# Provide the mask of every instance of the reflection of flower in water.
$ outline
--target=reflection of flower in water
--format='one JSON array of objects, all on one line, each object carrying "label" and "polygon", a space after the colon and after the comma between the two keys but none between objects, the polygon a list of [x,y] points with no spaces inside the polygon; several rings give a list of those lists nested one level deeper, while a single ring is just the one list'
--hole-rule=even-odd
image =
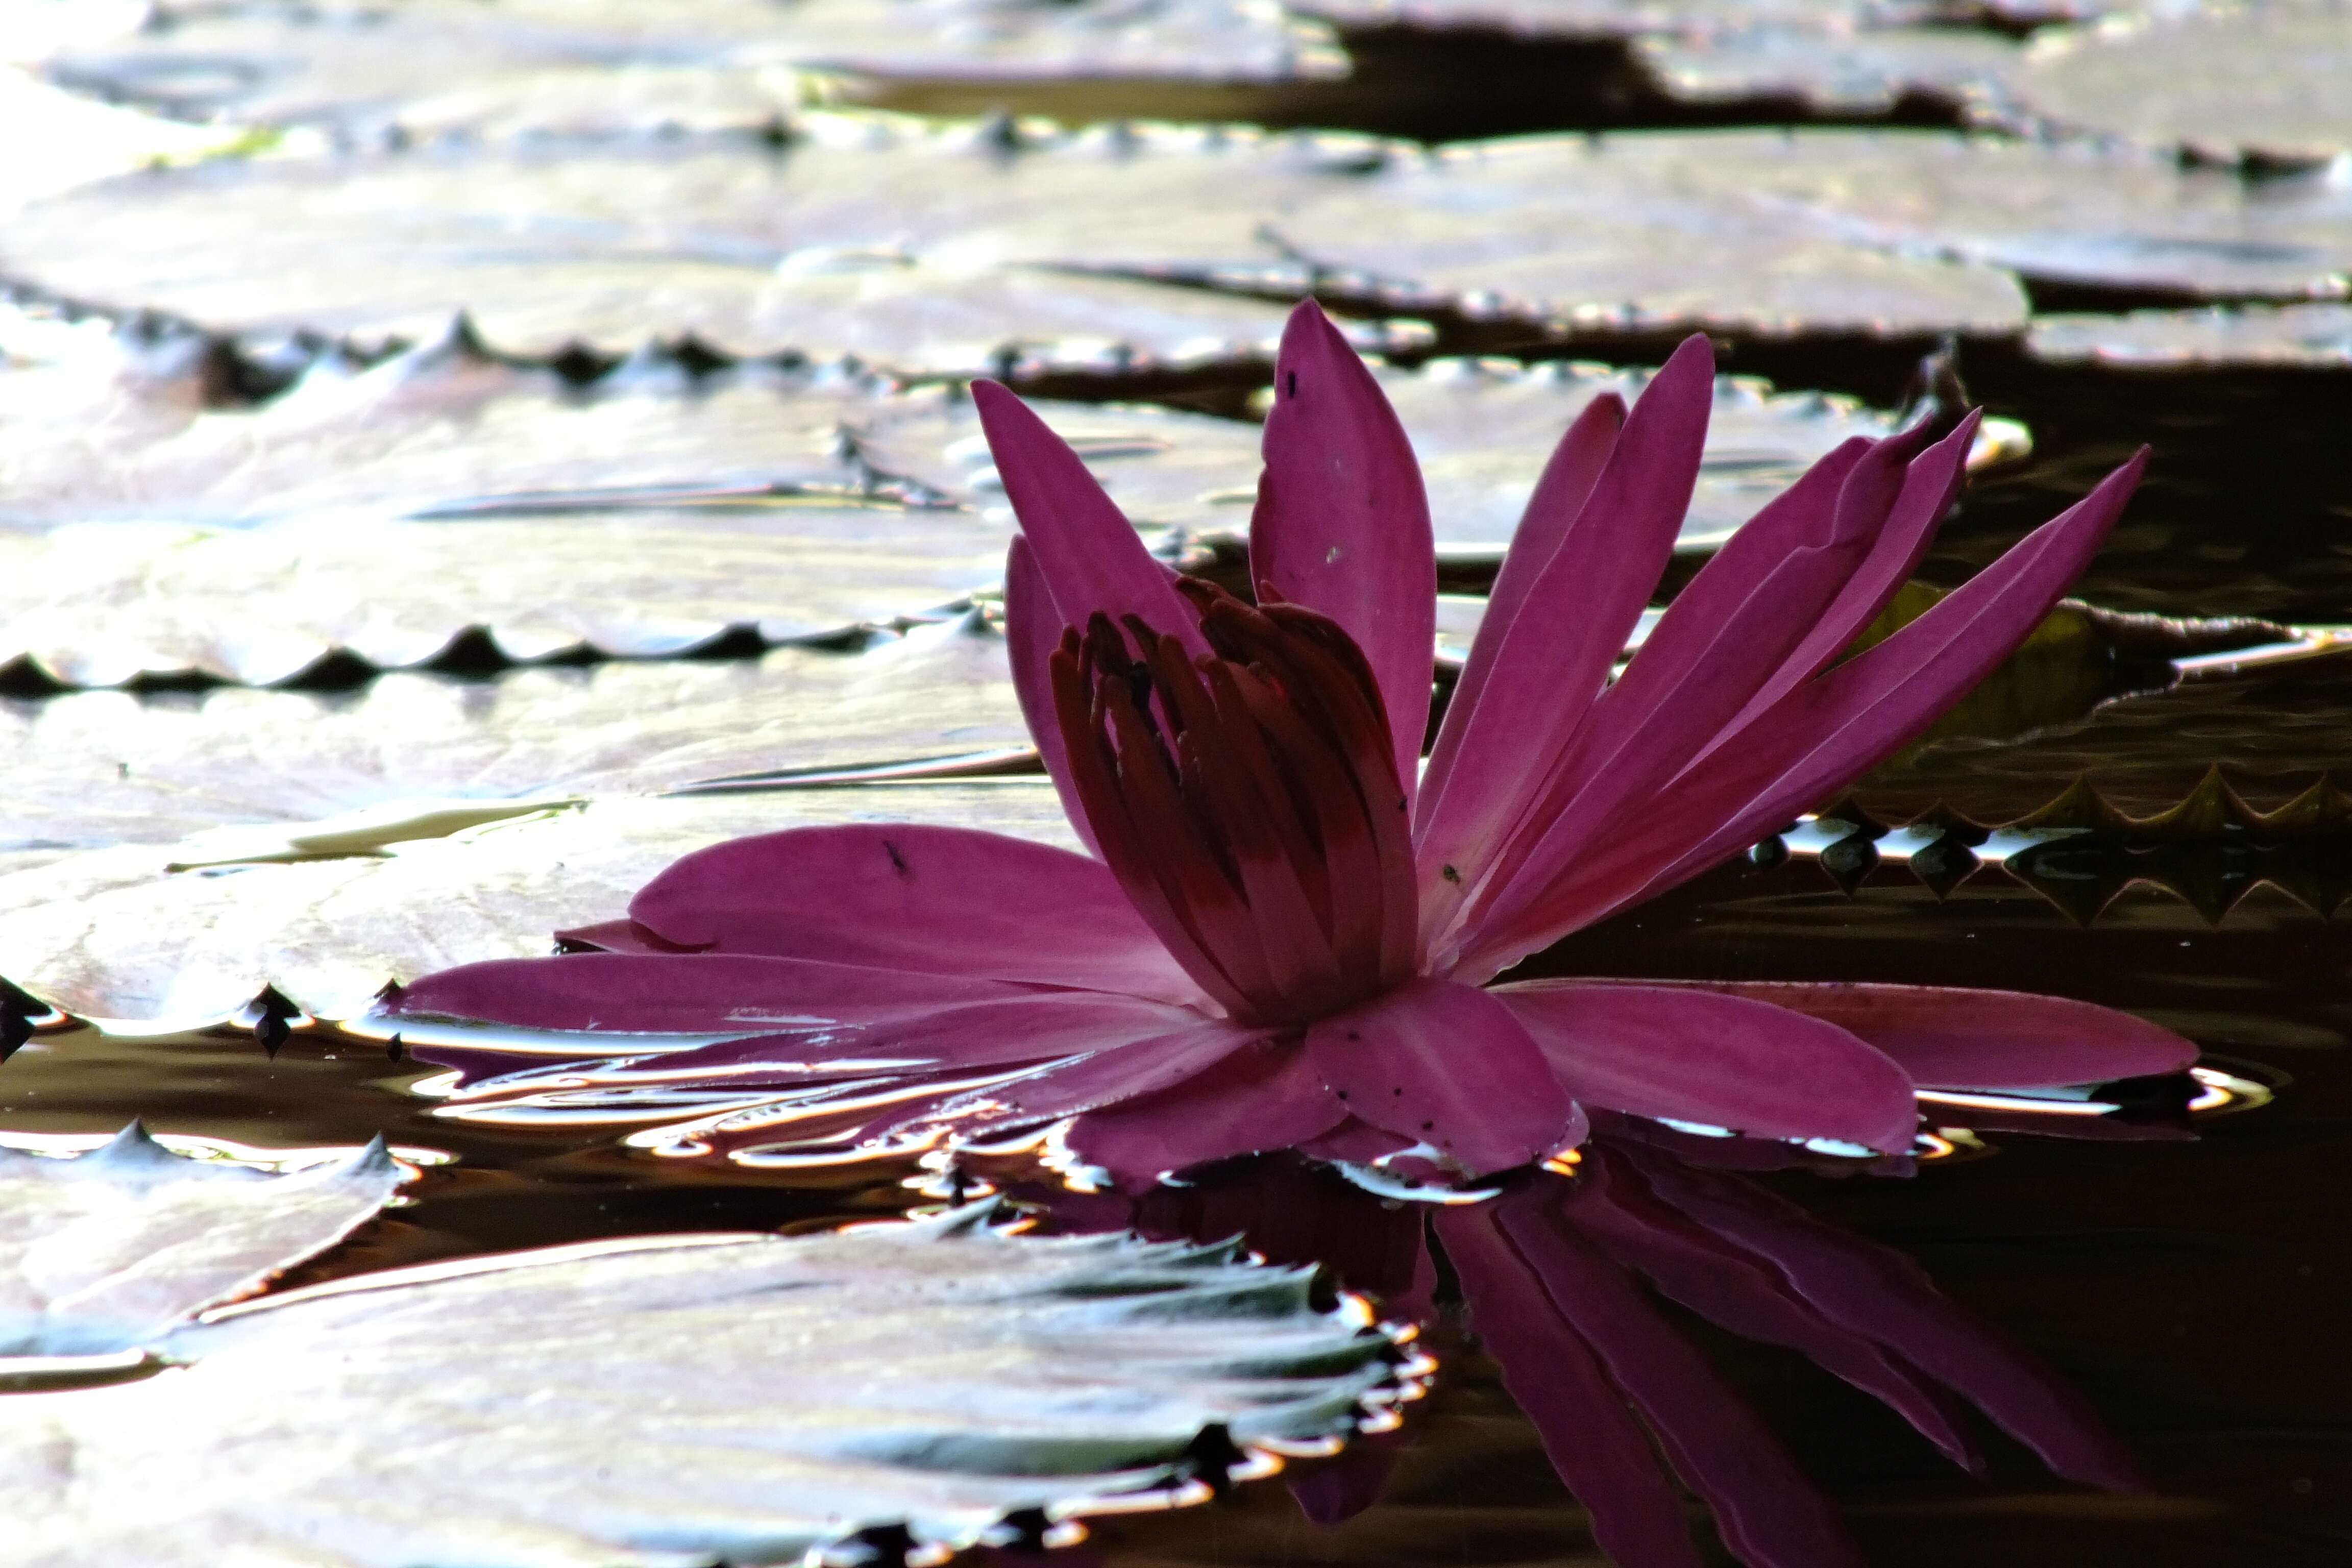
[{"label": "reflection of flower in water", "polygon": [[[1236,1235],[1276,1261],[1325,1261],[1345,1285],[1372,1293],[1395,1321],[1437,1320],[1428,1236],[1450,1261],[1468,1319],[1565,1482],[1589,1511],[1596,1542],[1627,1568],[1695,1568],[1699,1562],[1676,1481],[1707,1503],[1726,1545],[1757,1568],[1830,1568],[1860,1561],[1835,1512],[1748,1406],[1652,1304],[1651,1290],[1741,1336],[1790,1347],[1887,1405],[1958,1465],[1982,1471],[1959,1402],[1965,1398],[2066,1477],[2122,1490],[2137,1484],[2132,1465],[2084,1403],[2053,1375],[1941,1294],[1908,1258],[1828,1226],[1736,1173],[1658,1147],[1604,1118],[1570,1179],[1530,1173],[1489,1203],[1391,1206],[1297,1166],[1261,1165],[1128,1200],[1049,1198],[1054,1218],[1066,1228],[1124,1227],[1205,1240]],[[1398,1455],[1394,1442],[1375,1438],[1292,1484],[1318,1522],[1332,1523],[1377,1500]],[[1752,1147],[1722,1151],[1752,1165],[1769,1152]]]},{"label": "reflection of flower in water", "polygon": [[1706,340],[1686,341],[1628,410],[1604,396],[1575,422],[1536,488],[1423,774],[1435,581],[1430,523],[1412,449],[1374,380],[1311,303],[1285,334],[1253,533],[1256,606],[1171,577],[1063,442],[1001,387],[974,388],[997,465],[1024,531],[1008,563],[1007,617],[1014,679],[1035,739],[1091,858],[970,830],[870,824],[743,838],[687,857],[638,893],[626,920],[576,934],[607,952],[476,965],[425,978],[389,1008],[533,1026],[737,1037],[589,1075],[582,1086],[606,1096],[709,1089],[734,1100],[692,1147],[1012,1131],[1066,1121],[1069,1150],[1129,1184],[1234,1153],[1292,1147],[1410,1180],[1457,1181],[1532,1163],[1583,1140],[1591,1108],[1898,1153],[1913,1143],[1916,1089],[2021,1088],[2178,1070],[2194,1053],[2165,1030],[2082,1004],[1915,987],[1492,981],[1526,954],[1696,874],[1829,795],[1906,744],[2017,646],[2095,550],[2138,477],[2139,458],[1915,621],[1853,658],[1839,658],[1908,575],[1957,489],[1974,426],[1846,442],[1754,518],[1674,601],[1621,679],[1608,677],[1669,555],[1696,479],[1712,395]]}]

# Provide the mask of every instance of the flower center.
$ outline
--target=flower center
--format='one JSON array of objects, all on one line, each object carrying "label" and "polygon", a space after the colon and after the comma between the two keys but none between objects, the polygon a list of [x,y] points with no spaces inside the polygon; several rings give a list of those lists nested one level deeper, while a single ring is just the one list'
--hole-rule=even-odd
[{"label": "flower center", "polygon": [[1248,605],[1209,585],[1187,580],[1178,585],[1199,609],[1201,632],[1214,654],[1190,658],[1181,644],[1134,617],[1093,616],[1084,633],[1068,629],[1052,661],[1056,715],[1076,792],[1105,860],[1177,960],[1237,1018],[1256,1023],[1306,1022],[1381,993],[1413,973],[1418,920],[1407,800],[1396,776],[1385,711],[1365,656],[1333,620],[1295,605]]}]

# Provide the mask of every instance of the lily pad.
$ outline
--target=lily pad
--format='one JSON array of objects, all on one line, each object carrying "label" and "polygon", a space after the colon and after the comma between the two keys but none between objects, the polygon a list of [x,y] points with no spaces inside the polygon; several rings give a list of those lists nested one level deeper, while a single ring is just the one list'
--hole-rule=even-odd
[{"label": "lily pad", "polygon": [[[1109,130],[1070,135],[1007,134],[990,123],[935,128],[880,116],[808,115],[782,147],[751,137],[688,137],[653,142],[466,146],[167,169],[99,184],[25,208],[0,238],[0,274],[116,307],[162,309],[220,330],[429,337],[462,307],[500,349],[539,356],[581,340],[622,353],[652,338],[692,335],[732,355],[852,351],[909,369],[969,370],[977,346],[992,353],[1063,337],[1110,337],[1134,361],[1198,359],[1204,341],[1264,354],[1283,317],[1272,301],[1149,290],[1138,283],[1036,272],[1054,265],[1232,261],[1270,253],[1254,233],[1266,216],[1384,153],[1360,138],[1265,137],[1237,131]],[[906,321],[912,289],[942,296],[940,363],[928,359],[932,326]]]},{"label": "lily pad", "polygon": [[2029,330],[2028,345],[2037,358],[2058,363],[2089,362],[2111,368],[2157,370],[2217,366],[2338,369],[2352,364],[2352,304],[2313,303],[2273,307],[2252,306],[2187,310],[2145,310],[2116,315],[2063,313],[2037,316]]},{"label": "lily pad", "polygon": [[1695,37],[1667,36],[1643,39],[1638,58],[1667,93],[1690,104],[1717,104],[1760,99],[1796,100],[1816,113],[1856,116],[1890,114],[1907,99],[1928,96],[1957,103],[1975,103],[2015,64],[2021,46],[2001,34],[1946,27],[1864,28],[1851,31],[1761,27],[1754,30]]},{"label": "lily pad", "polygon": [[2254,158],[2316,163],[2352,149],[2352,97],[2344,89],[2352,73],[2352,9],[2337,0],[2266,0],[2259,5],[2160,6],[2112,17],[2100,26],[2037,36],[2004,84],[2025,115],[2064,130],[2123,136],[2168,151],[2177,148],[2216,159]]},{"label": "lily pad", "polygon": [[835,637],[862,625],[950,608],[999,580],[1012,530],[968,513],[878,503],[859,507],[786,496],[688,510],[639,509],[434,522],[325,515],[243,531],[110,522],[0,531],[0,573],[30,587],[0,631],[0,666],[19,660],[60,686],[112,686],[146,677],[195,675],[255,686],[291,679],[337,653],[387,669],[429,662],[466,631],[482,630],[503,656],[521,662],[583,650],[616,656],[667,656],[706,645],[734,630],[775,642]]},{"label": "lily pad", "polygon": [[681,854],[726,838],[793,826],[857,820],[907,820],[983,827],[1069,848],[1077,847],[1051,786],[1041,779],[989,784],[878,785],[647,798],[622,796],[513,816],[467,828],[453,818],[433,837],[356,834],[339,858],[299,859],[304,826],[286,824],[268,842],[243,845],[241,861],[174,870],[191,858],[180,846],[124,845],[75,854],[0,878],[0,976],[68,1014],[150,1027],[197,1026],[236,1016],[268,987],[307,1014],[335,1020],[362,1016],[383,985],[474,960],[546,953],[553,931],[614,919],[637,888]]},{"label": "lily pad", "polygon": [[[226,689],[138,695],[106,690],[0,703],[0,851],[169,842],[225,826],[301,824],[371,811],[390,833],[404,820],[431,837],[443,813],[474,810],[510,816],[535,802],[612,792],[647,793],[740,775],[853,768],[1026,747],[1029,740],[1013,695],[1002,636],[977,612],[854,652],[784,647],[754,660],[613,663],[513,670],[488,681],[424,674],[387,674],[352,692]],[[234,847],[182,853],[184,860],[241,854]]]},{"label": "lily pad", "polygon": [[997,0],[672,0],[657,7],[574,0],[406,0],[394,7],[334,0],[322,4],[249,3],[159,6],[167,25],[68,49],[50,58],[53,77],[83,89],[192,119],[320,126],[345,134],[403,132],[606,133],[666,124],[704,128],[756,125],[791,110],[803,93],[796,68],[1007,82],[1108,76],[1247,82],[1339,75],[1346,66],[1323,28],[1245,0],[1087,0],[1042,7]]},{"label": "lily pad", "polygon": [[72,1157],[42,1156],[0,1147],[0,1379],[7,1376],[9,1357],[89,1357],[140,1350],[204,1308],[251,1294],[282,1271],[328,1247],[376,1215],[404,1178],[380,1140],[347,1159],[275,1176],[237,1163],[184,1159],[163,1149],[135,1121],[103,1147]]},{"label": "lily pad", "polygon": [[1035,1238],[1002,1234],[984,1207],[817,1237],[675,1237],[560,1248],[361,1278],[226,1312],[176,1332],[160,1347],[178,1370],[111,1388],[15,1396],[0,1448],[0,1490],[24,1561],[212,1565],[226,1549],[253,1568],[309,1568],[321,1554],[376,1566],[451,1562],[676,1568],[696,1563],[790,1563],[861,1532],[902,1528],[918,1550],[1006,1543],[1135,1493],[1196,1501],[1224,1479],[1213,1432],[1246,1451],[1325,1445],[1353,1433],[1389,1384],[1389,1339],[1310,1302],[1311,1271],[1240,1262],[1233,1249],[1107,1237]]}]

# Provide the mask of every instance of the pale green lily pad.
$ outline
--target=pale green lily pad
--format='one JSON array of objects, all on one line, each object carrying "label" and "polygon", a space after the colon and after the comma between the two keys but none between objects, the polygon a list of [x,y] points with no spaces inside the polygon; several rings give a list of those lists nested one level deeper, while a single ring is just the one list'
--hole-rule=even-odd
[{"label": "pale green lily pad", "polygon": [[327,514],[243,531],[100,521],[37,531],[0,529],[0,574],[31,586],[0,628],[0,666],[20,660],[62,686],[113,686],[145,677],[194,674],[254,686],[292,679],[336,653],[386,669],[429,662],[466,631],[483,630],[504,657],[522,662],[582,651],[632,657],[672,656],[740,631],[776,642],[838,636],[859,626],[951,609],[1000,580],[1011,528],[966,512],[876,503],[861,507],[788,496],[690,510],[643,509],[424,521]]},{"label": "pale green lily pad", "polygon": [[2188,310],[2144,310],[2117,315],[2052,314],[2036,317],[2028,333],[2029,348],[2040,359],[2061,363],[2086,362],[2121,369],[2165,370],[2215,366],[2340,369],[2352,364],[2352,305],[2328,302],[2275,307],[2252,306]]},{"label": "pale green lily pad", "polygon": [[244,1568],[313,1568],[322,1558],[369,1568],[456,1563],[555,1568],[656,1568],[797,1562],[862,1531],[901,1525],[924,1552],[1020,1540],[1007,1514],[1054,1522],[1158,1490],[1163,1504],[1210,1495],[1189,1453],[1211,1427],[1247,1450],[1328,1448],[1355,1431],[1390,1387],[1390,1342],[1351,1308],[1316,1310],[1310,1272],[1241,1262],[1233,1247],[1005,1235],[979,1206],[928,1220],[814,1237],[674,1236],[554,1249],[365,1277],[215,1315],[163,1342],[174,1372],[107,1388],[14,1396],[0,1443],[0,1503],[16,1522],[16,1556],[59,1568],[123,1561],[209,1568],[229,1552]]},{"label": "pale green lily pad", "polygon": [[[1002,636],[977,612],[854,652],[789,647],[753,660],[631,662],[518,669],[488,680],[390,673],[348,693],[227,689],[141,695],[104,690],[0,703],[0,851],[90,848],[122,843],[170,844],[192,835],[244,824],[234,840],[277,839],[287,826],[373,811],[374,836],[443,837],[468,812],[488,821],[546,800],[618,792],[652,793],[729,777],[858,768],[1027,747]],[[216,845],[179,851],[183,862],[254,853]]]},{"label": "pale green lily pad", "polygon": [[138,1351],[206,1307],[247,1296],[295,1264],[328,1248],[376,1215],[405,1178],[380,1141],[344,1159],[276,1176],[237,1163],[182,1158],[161,1146],[135,1121],[108,1144],[73,1157],[43,1156],[0,1147],[0,1380],[10,1375],[10,1357],[93,1357]]},{"label": "pale green lily pad", "polygon": [[0,976],[69,1015],[147,1026],[198,1026],[236,1016],[268,986],[308,1014],[337,1020],[362,1016],[383,986],[467,962],[549,952],[553,931],[619,918],[635,890],[681,854],[727,838],[794,826],[857,820],[907,820],[978,827],[1076,848],[1054,790],[1043,778],[990,784],[876,785],[655,798],[618,796],[514,817],[443,837],[381,841],[379,851],[325,859],[279,859],[304,827],[285,824],[270,842],[244,847],[255,859],[238,865],[173,871],[191,856],[178,845],[125,845],[69,855],[0,878]]},{"label": "pale green lily pad", "polygon": [[802,68],[1013,83],[1104,76],[1225,82],[1276,82],[1343,74],[1346,66],[1324,29],[1251,0],[1084,0],[1042,6],[1013,0],[668,0],[657,6],[577,0],[404,0],[394,7],[338,0],[301,5],[250,0],[244,4],[161,6],[171,26],[79,43],[49,57],[51,75],[89,91],[189,118],[320,126],[347,135],[385,132],[593,134],[677,125],[698,129],[755,126],[793,110],[803,95]]},{"label": "pale green lily pad", "polygon": [[[162,309],[223,331],[432,337],[462,307],[500,350],[537,356],[580,340],[624,354],[650,339],[692,335],[730,354],[854,352],[904,370],[969,371],[976,346],[995,350],[1109,333],[1132,363],[1197,361],[1208,342],[1264,354],[1281,329],[1277,302],[1150,290],[1137,283],[1037,273],[1054,264],[1238,260],[1269,253],[1255,232],[1265,217],[1382,152],[1360,138],[1265,137],[1233,131],[1116,131],[1009,139],[990,124],[931,127],[879,116],[808,115],[782,148],[751,137],[467,147],[203,165],[107,181],[26,208],[0,237],[0,274],[115,306]],[[929,327],[904,320],[916,292],[944,297],[935,309],[959,317],[932,363]]]},{"label": "pale green lily pad", "polygon": [[1661,37],[1642,40],[1638,58],[1666,92],[1687,102],[1715,104],[1758,99],[1796,100],[1816,113],[1883,116],[1908,97],[1926,95],[1962,104],[1978,104],[2016,63],[2021,46],[2001,34],[1942,27],[1876,28],[1827,32],[1769,27],[1706,37]]},{"label": "pale green lily pad", "polygon": [[2115,16],[2097,26],[2037,36],[2003,83],[2021,116],[2066,131],[2126,137],[2167,151],[2177,148],[2225,161],[2249,155],[2294,162],[2323,162],[2352,148],[2352,8],[2338,0],[2263,0],[2263,4],[2166,6]]}]

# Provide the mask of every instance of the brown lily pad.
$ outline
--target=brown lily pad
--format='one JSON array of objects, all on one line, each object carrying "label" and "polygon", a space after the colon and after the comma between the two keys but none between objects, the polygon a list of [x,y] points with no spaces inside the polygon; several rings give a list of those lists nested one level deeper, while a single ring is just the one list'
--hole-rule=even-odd
[{"label": "brown lily pad", "polygon": [[2210,366],[2342,368],[2352,364],[2352,305],[2329,302],[2273,307],[2253,306],[2184,310],[2144,310],[2117,315],[2053,314],[2036,317],[2028,332],[2028,346],[2038,358],[2061,363],[2090,362],[2115,368],[2158,370]]},{"label": "brown lily pad", "polygon": [[1038,778],[998,784],[869,785],[709,795],[609,798],[488,824],[453,836],[392,843],[376,854],[179,869],[173,846],[126,845],[72,855],[0,879],[0,977],[70,1015],[156,1026],[205,1025],[236,1016],[268,988],[308,1013],[331,1019],[360,1016],[384,984],[473,960],[549,952],[552,931],[615,918],[636,888],[680,854],[730,837],[799,826],[877,818],[971,826],[1076,847],[1052,786]]},{"label": "brown lily pad", "polygon": [[184,860],[296,853],[269,826],[366,815],[314,853],[352,853],[407,836],[430,837],[473,818],[521,814],[548,800],[617,792],[649,793],[744,775],[865,767],[1026,747],[1001,636],[977,613],[854,652],[785,647],[755,660],[630,662],[512,670],[488,681],[422,674],[387,674],[352,692],[236,689],[144,694],[100,691],[0,703],[0,852],[174,841],[238,824],[248,828],[174,850]]}]

